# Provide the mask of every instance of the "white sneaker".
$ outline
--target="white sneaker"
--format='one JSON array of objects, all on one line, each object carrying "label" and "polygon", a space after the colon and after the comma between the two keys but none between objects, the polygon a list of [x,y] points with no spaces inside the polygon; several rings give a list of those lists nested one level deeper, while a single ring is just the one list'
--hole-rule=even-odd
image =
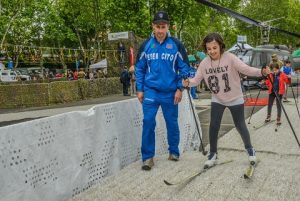
[{"label": "white sneaker", "polygon": [[252,165],[253,162],[255,164],[257,160],[256,157],[256,152],[254,148],[249,148],[247,149],[246,149],[248,156],[249,161]]},{"label": "white sneaker", "polygon": [[210,152],[208,156],[208,160],[204,163],[204,169],[210,168],[211,167],[217,164],[217,153],[214,152]]}]

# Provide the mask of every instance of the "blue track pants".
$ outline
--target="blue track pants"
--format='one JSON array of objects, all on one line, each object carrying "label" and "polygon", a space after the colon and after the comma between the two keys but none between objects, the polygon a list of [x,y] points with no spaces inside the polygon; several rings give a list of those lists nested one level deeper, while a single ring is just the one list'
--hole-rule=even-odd
[{"label": "blue track pants", "polygon": [[160,106],[161,106],[167,129],[167,136],[169,148],[169,153],[179,156],[179,148],[178,148],[180,137],[179,133],[178,116],[178,105],[174,105],[174,92],[170,93],[164,94],[166,93],[157,92],[153,90],[148,90],[144,92],[143,110],[144,116],[143,122],[142,141],[142,145],[141,149],[142,155],[142,160],[144,161],[155,156],[155,134],[156,120],[155,120],[157,112]]}]

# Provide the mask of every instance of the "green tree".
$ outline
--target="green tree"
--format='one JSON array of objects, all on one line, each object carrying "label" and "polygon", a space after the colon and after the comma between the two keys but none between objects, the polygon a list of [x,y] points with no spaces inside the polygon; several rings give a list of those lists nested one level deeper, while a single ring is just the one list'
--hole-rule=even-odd
[{"label": "green tree", "polygon": [[[86,65],[90,56],[90,52],[85,49],[105,49],[111,46],[107,41],[107,33],[114,32],[131,31],[135,34],[136,38],[147,38],[151,32],[151,24],[153,15],[159,10],[163,10],[169,13],[171,20],[171,25],[170,30],[172,35],[176,36],[183,41],[189,53],[194,54],[196,51],[202,49],[200,45],[203,38],[208,32],[218,32],[224,37],[225,43],[229,46],[235,43],[237,35],[247,35],[248,40],[251,45],[260,44],[260,28],[252,27],[245,23],[231,17],[224,13],[220,12],[191,0],[182,1],[178,0],[87,0],[83,1],[73,0],[0,0],[0,48],[5,51],[5,44],[19,45],[24,47],[11,48],[10,52],[15,52],[14,57],[16,60],[27,52],[32,50],[24,48],[26,46],[34,46],[38,47],[47,46],[58,48],[56,53],[62,55],[65,53],[64,47],[77,49],[81,49],[81,55]],[[269,25],[292,32],[299,33],[300,5],[298,0],[213,0],[213,2],[261,22],[283,17],[281,20],[273,21]],[[270,42],[293,45],[300,39],[272,31],[270,33]],[[64,63],[63,56],[61,56],[61,62]]]},{"label": "green tree", "polygon": [[18,24],[18,20],[20,23],[27,8],[28,7],[32,4],[32,0],[10,0],[12,1],[7,0],[3,0],[2,2],[1,0],[0,11],[0,32],[1,42],[0,46],[1,50],[3,48],[3,44],[7,42],[14,40],[12,38],[11,40],[12,29],[16,29],[15,25]]},{"label": "green tree", "polygon": [[143,37],[147,37],[149,34],[150,23],[149,19],[150,19],[147,6],[147,2],[143,0],[111,0],[105,13],[108,16],[114,16],[109,21],[109,31],[112,32],[133,31],[137,35]]},{"label": "green tree", "polygon": [[[190,53],[194,53],[198,50],[202,50],[201,42],[206,35],[211,32],[218,32],[224,37],[225,43],[229,45],[233,44],[236,40],[236,35],[238,31],[235,26],[235,20],[224,13],[218,12],[211,8],[193,1],[189,11],[189,15],[186,21],[185,26],[183,30],[182,39],[188,49]],[[238,8],[241,2],[240,0],[234,0],[230,1],[213,1],[220,5],[234,10]]]},{"label": "green tree", "polygon": [[[292,32],[299,33],[299,31],[300,7],[299,0],[288,0],[284,1],[280,0],[250,0],[246,5],[242,11],[244,15],[249,17],[260,22],[268,22],[267,24],[274,27]],[[244,34],[248,36],[249,42],[257,45],[261,43],[261,29],[256,27],[250,27],[245,23],[239,21],[238,26],[239,30]],[[280,32],[276,32],[271,30],[270,33],[270,43],[277,44],[294,44],[298,39]],[[271,22],[267,21],[274,20]],[[279,19],[275,21],[274,19]]]}]

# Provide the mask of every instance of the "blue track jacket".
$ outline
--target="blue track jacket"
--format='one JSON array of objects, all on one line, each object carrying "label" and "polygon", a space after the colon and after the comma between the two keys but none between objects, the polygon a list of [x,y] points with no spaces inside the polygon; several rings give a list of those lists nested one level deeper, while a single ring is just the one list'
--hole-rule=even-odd
[{"label": "blue track jacket", "polygon": [[171,37],[169,33],[167,37],[161,45],[152,34],[140,47],[139,52],[137,56],[136,72],[136,82],[137,92],[144,92],[144,89],[147,88],[153,89],[162,92],[170,92],[175,91],[182,88],[182,78],[187,78],[189,74],[190,68],[188,64],[188,57],[186,51],[184,47],[180,41],[172,37]]},{"label": "blue track jacket", "polygon": [[281,71],[282,72],[283,72],[287,75],[294,75],[294,72],[291,66],[290,67],[284,66],[280,69]]}]

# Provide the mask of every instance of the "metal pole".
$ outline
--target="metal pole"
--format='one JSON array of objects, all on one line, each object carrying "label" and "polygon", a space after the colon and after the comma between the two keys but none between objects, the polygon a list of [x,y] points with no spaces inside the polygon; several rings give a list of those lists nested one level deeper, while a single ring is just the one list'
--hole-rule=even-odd
[{"label": "metal pole", "polygon": [[291,88],[294,100],[297,110],[299,118],[300,118],[300,115],[298,106],[296,101],[295,94],[291,83],[291,87],[290,85]]},{"label": "metal pole", "polygon": [[297,72],[297,93],[296,91],[297,97],[297,104],[298,102],[298,90],[299,92],[298,88],[299,84],[299,79],[298,79],[300,71],[299,69]]},{"label": "metal pole", "polygon": [[194,109],[194,107],[192,103],[190,92],[190,88],[189,87],[185,88],[187,89],[189,99],[190,107],[191,105],[193,115],[197,130],[201,145],[202,149],[202,154],[205,155],[207,154],[207,152],[204,147],[202,139],[200,135],[200,129],[198,123],[198,121],[196,119],[196,115]]}]

